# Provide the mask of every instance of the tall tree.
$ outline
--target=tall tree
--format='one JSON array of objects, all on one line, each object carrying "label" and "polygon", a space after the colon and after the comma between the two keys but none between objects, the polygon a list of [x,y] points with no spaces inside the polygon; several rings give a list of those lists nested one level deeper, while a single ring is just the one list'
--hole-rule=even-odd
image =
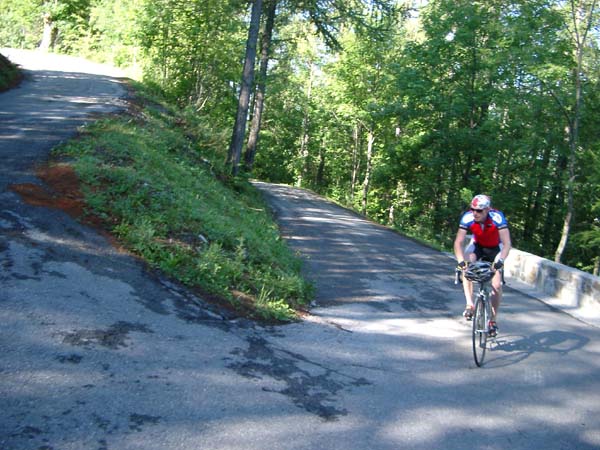
[{"label": "tall tree", "polygon": [[598,4],[598,0],[569,0],[569,19],[568,26],[573,46],[573,50],[576,66],[573,71],[572,82],[574,87],[571,100],[572,105],[569,109],[557,98],[566,116],[568,129],[569,154],[568,161],[567,202],[567,210],[564,220],[561,238],[555,253],[555,261],[560,263],[569,237],[574,210],[573,193],[576,175],[576,159],[579,148],[579,130],[583,98],[582,93],[582,84],[585,77],[583,71],[583,58],[590,30],[594,20],[597,16],[596,8]]},{"label": "tall tree", "polygon": [[[390,0],[312,0],[308,1],[302,0],[292,0],[289,4],[290,11],[307,14],[319,33],[331,48],[340,48],[336,35],[340,24],[346,21],[353,21],[360,24],[364,23],[364,15],[360,13],[364,8],[365,4],[369,5],[371,12],[378,10],[386,10],[390,8]],[[244,73],[241,86],[237,113],[227,159],[227,165],[232,165],[232,174],[238,175],[242,144],[245,134],[246,119],[249,105],[250,87],[253,81],[253,73],[254,61],[250,62],[250,56],[256,57],[256,42],[262,6],[262,0],[254,0],[246,50],[246,57],[244,67]],[[258,140],[259,126],[254,131],[253,141]],[[252,160],[255,154],[249,151],[248,156]],[[273,19],[274,21],[276,4],[273,4]],[[259,103],[261,105],[264,100],[264,96]],[[266,41],[267,49],[270,41]]]},{"label": "tall tree", "polygon": [[266,80],[267,76],[271,44],[275,19],[277,4],[277,0],[270,0],[267,7],[266,20],[262,36],[261,43],[260,64],[259,75],[255,97],[254,108],[246,152],[244,156],[244,167],[247,172],[251,172],[253,166],[258,144],[259,135],[262,119],[266,89]]},{"label": "tall tree", "polygon": [[239,97],[236,117],[228,153],[226,164],[231,167],[231,172],[233,176],[238,176],[242,148],[244,139],[250,97],[253,84],[257,42],[262,11],[262,0],[254,0],[253,2],[246,46],[246,52],[244,62],[242,79]]},{"label": "tall tree", "polygon": [[428,239],[448,228],[452,217],[463,207],[462,189],[488,191],[494,186],[493,173],[500,149],[498,140],[490,137],[498,133],[501,117],[489,113],[499,82],[497,53],[502,50],[500,12],[496,1],[482,2],[438,0],[431,2],[421,12],[423,38],[407,45],[404,58],[405,65],[397,71],[396,79],[402,101],[397,108],[404,117],[398,146],[400,170],[399,179],[409,190],[414,203],[422,209],[411,208],[412,220],[425,228],[432,223],[436,232],[424,231]]}]

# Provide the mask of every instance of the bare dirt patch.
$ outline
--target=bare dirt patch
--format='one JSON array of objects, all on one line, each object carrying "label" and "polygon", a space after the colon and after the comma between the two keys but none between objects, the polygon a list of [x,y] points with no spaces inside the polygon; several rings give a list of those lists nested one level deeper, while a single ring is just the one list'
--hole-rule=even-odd
[{"label": "bare dirt patch", "polygon": [[31,205],[61,209],[77,219],[81,218],[84,214],[85,205],[81,191],[78,177],[72,167],[66,164],[58,164],[40,167],[36,171],[36,175],[48,185],[46,186],[30,183],[9,185],[9,188],[20,195],[25,202]]},{"label": "bare dirt patch", "polygon": [[93,228],[109,240],[112,246],[121,251],[125,251],[110,231],[110,224],[105,220],[93,214],[87,209],[79,178],[72,166],[66,163],[50,163],[37,167],[36,174],[45,184],[26,183],[9,185],[9,189],[19,194],[25,203],[31,205],[62,210],[78,221]]}]

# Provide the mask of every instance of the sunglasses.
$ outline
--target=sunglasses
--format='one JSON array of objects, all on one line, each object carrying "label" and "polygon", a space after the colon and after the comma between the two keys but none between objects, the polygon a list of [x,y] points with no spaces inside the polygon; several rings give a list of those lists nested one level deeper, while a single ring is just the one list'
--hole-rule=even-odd
[{"label": "sunglasses", "polygon": [[473,212],[482,213],[484,212],[484,209],[477,209],[471,208],[472,213]]}]

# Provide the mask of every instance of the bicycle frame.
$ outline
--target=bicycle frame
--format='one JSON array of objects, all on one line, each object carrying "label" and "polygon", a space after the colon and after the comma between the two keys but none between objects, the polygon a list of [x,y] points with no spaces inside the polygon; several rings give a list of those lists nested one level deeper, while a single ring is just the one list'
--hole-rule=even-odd
[{"label": "bicycle frame", "polygon": [[492,317],[490,293],[491,293],[491,281],[477,282],[479,288],[475,298],[475,312],[473,317],[472,334],[473,357],[475,362],[478,367],[482,367],[485,356],[489,334],[489,323]]},{"label": "bicycle frame", "polygon": [[[473,295],[474,313],[472,321],[472,336],[473,354],[475,362],[478,367],[482,367],[487,347],[487,342],[489,335],[489,323],[492,318],[491,294],[492,290],[492,279],[483,280],[469,279],[473,284],[477,286],[477,292],[473,291]],[[454,284],[458,284],[461,279],[462,271],[457,270]],[[502,282],[504,280],[502,275]]]}]

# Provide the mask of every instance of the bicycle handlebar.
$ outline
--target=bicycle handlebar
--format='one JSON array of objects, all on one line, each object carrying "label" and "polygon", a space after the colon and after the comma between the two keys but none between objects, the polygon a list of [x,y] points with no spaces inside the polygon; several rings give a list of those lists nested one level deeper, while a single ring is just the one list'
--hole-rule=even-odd
[{"label": "bicycle handlebar", "polygon": [[[455,278],[454,283],[455,285],[460,284],[462,284],[463,272],[461,269],[457,268],[455,270]],[[506,282],[504,276],[504,268],[502,268],[497,270],[491,269],[495,272],[500,270],[501,276],[501,282],[503,285],[507,283]],[[488,264],[492,265],[492,262]]]}]

